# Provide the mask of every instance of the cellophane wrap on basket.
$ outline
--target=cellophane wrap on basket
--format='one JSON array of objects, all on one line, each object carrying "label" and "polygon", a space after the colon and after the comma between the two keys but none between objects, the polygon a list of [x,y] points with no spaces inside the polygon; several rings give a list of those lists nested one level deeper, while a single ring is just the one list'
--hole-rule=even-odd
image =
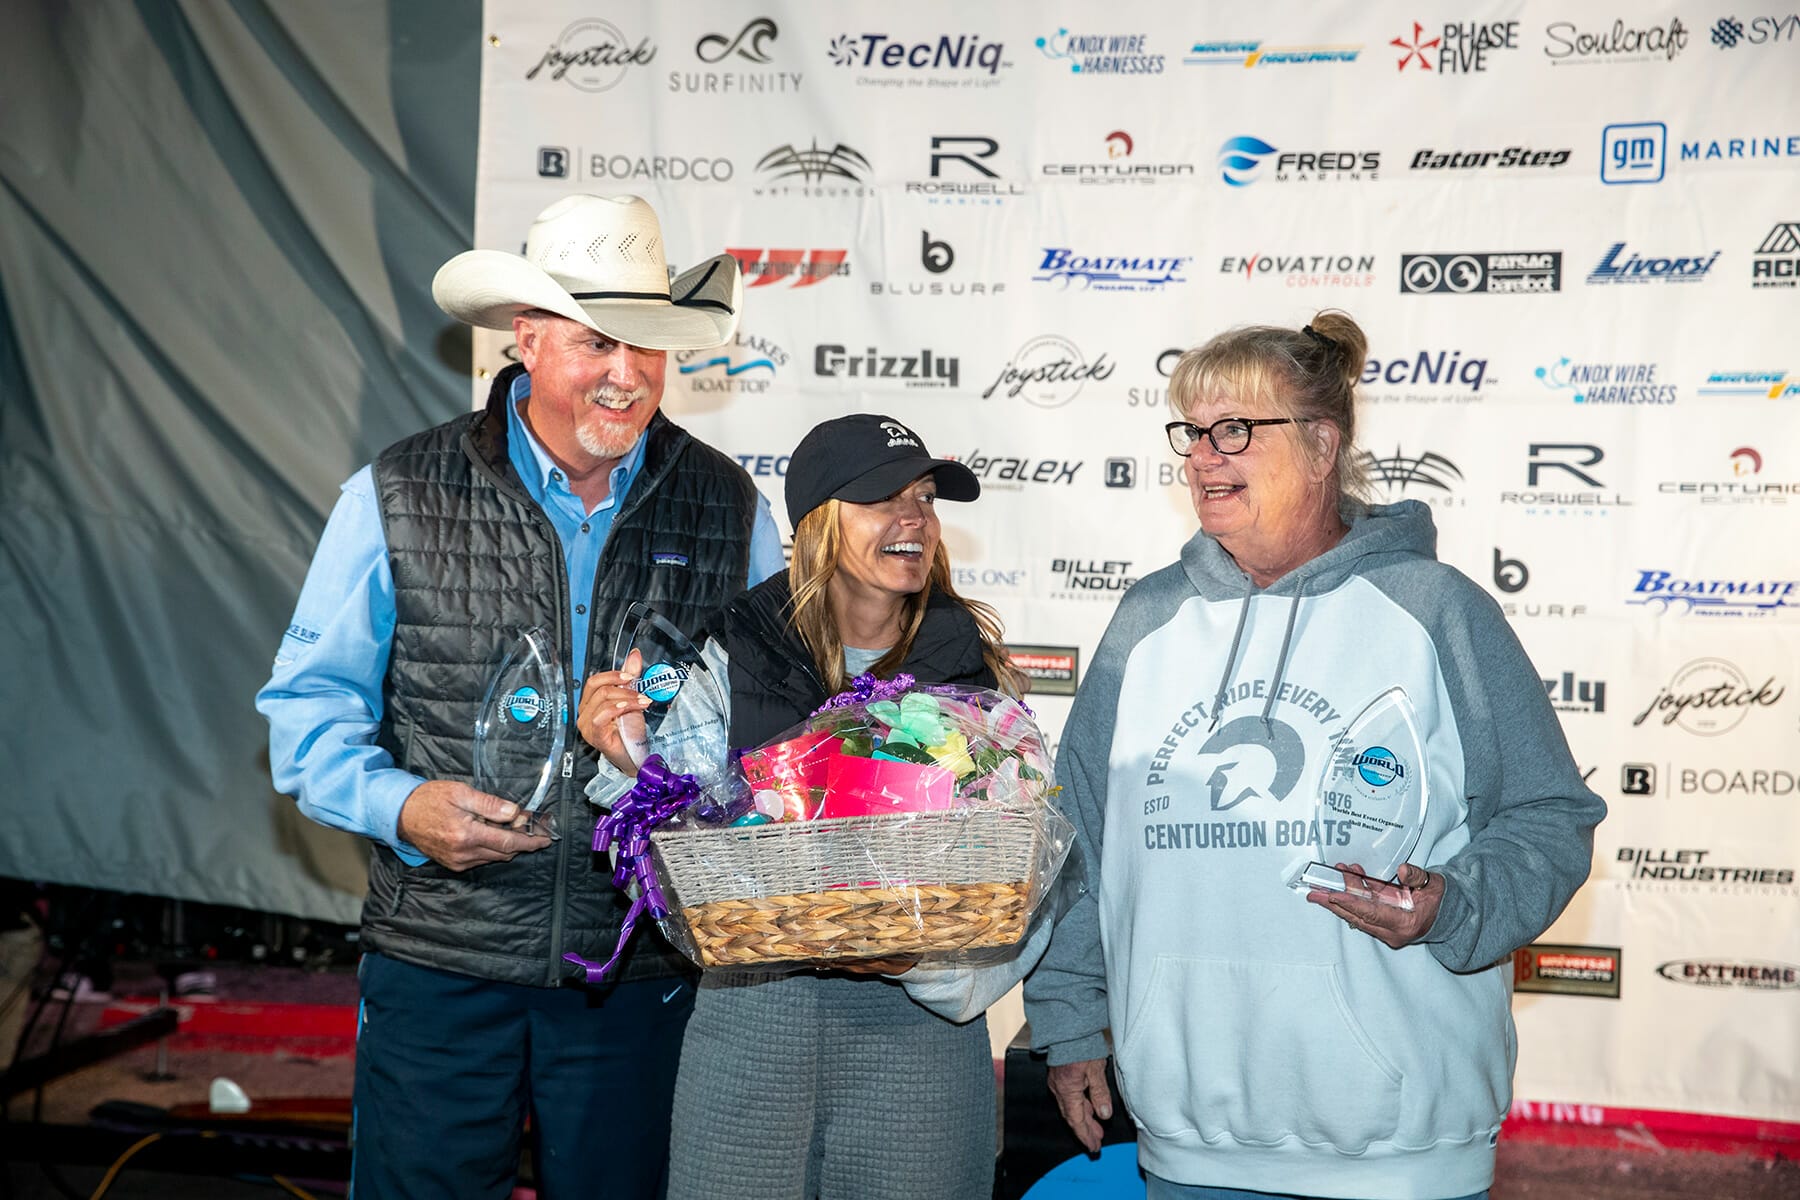
[{"label": "cellophane wrap on basket", "polygon": [[1070,850],[1073,829],[1052,802],[1050,765],[1042,733],[1026,706],[993,690],[954,686],[915,686],[907,676],[886,683],[865,675],[844,695],[761,747],[740,754],[728,798],[699,798],[649,833],[652,858],[667,914],[659,920],[668,939],[703,968],[897,958],[972,964],[1004,958],[1022,941]]}]

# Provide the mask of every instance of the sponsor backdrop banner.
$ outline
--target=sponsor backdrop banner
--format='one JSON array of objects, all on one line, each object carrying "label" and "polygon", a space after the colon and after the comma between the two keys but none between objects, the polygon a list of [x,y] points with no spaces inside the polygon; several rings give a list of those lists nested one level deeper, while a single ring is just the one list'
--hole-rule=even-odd
[{"label": "sponsor backdrop banner", "polygon": [[[1523,1099],[1800,1120],[1800,661],[1800,87],[1800,7],[1519,3],[1460,8],[1392,3],[1185,5],[599,3],[558,0],[486,9],[476,244],[516,251],[534,213],[568,191],[635,192],[655,203],[676,269],[727,248],[746,271],[746,316],[731,346],[672,357],[666,411],[740,460],[779,508],[787,452],[817,420],[860,409],[897,415],[983,479],[982,501],[943,514],[959,588],[996,606],[1039,688],[1033,702],[1053,732],[1122,590],[1175,555],[1197,521],[1164,435],[1167,375],[1179,352],[1234,324],[1304,324],[1320,307],[1346,308],[1370,335],[1358,434],[1383,498],[1432,504],[1443,557],[1489,589],[1515,624],[1593,786],[1610,800],[1589,883],[1559,923],[1518,959],[1519,1094]],[[506,335],[476,336],[477,395],[511,351]]]}]

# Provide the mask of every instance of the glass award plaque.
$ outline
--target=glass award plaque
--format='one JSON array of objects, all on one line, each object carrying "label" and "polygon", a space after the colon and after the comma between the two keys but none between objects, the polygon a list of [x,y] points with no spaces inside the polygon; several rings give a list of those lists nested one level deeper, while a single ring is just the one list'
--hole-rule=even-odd
[{"label": "glass award plaque", "polygon": [[706,666],[700,651],[684,633],[645,602],[629,606],[614,643],[613,668],[622,670],[633,650],[639,654],[641,675],[630,685],[652,701],[648,708],[620,717],[622,739],[634,761],[640,764],[651,754],[658,754],[673,771],[694,776],[703,786],[717,782],[725,775],[728,746],[725,692],[720,682]]},{"label": "glass award plaque", "polygon": [[568,690],[553,636],[541,626],[525,631],[502,659],[486,690],[474,728],[474,788],[518,803],[522,816],[512,827],[523,833],[557,837],[552,810],[545,808],[563,754],[568,717]]},{"label": "glass award plaque", "polygon": [[[1416,846],[1423,830],[1428,796],[1427,775],[1416,713],[1403,688],[1394,687],[1379,695],[1350,724],[1333,744],[1317,791],[1315,819],[1319,831],[1313,848],[1316,859],[1302,866],[1289,881],[1293,890],[1347,892],[1410,911],[1412,892],[1393,878]],[[1364,874],[1338,870],[1331,862],[1359,864]]]}]

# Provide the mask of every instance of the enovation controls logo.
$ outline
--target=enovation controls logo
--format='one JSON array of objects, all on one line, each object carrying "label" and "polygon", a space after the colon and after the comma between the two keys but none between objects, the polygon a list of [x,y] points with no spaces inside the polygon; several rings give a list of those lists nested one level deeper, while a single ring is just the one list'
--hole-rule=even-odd
[{"label": "enovation controls logo", "polygon": [[955,388],[959,381],[959,358],[944,356],[925,348],[914,354],[886,354],[871,346],[862,354],[850,353],[843,345],[821,344],[815,347],[814,375],[824,378],[863,380],[898,380],[904,388]]},{"label": "enovation controls logo", "polygon": [[1066,63],[1070,73],[1084,77],[1159,74],[1165,69],[1164,55],[1149,53],[1146,34],[1138,33],[1112,33],[1072,32],[1066,27],[1057,29],[1053,35],[1037,37],[1034,44],[1044,57],[1059,64]]},{"label": "enovation controls logo", "polygon": [[616,86],[633,66],[648,65],[655,57],[656,47],[643,37],[634,48],[615,25],[597,18],[586,18],[568,25],[525,76],[527,80],[545,79],[565,82],[584,92],[604,92]]},{"label": "enovation controls logo", "polygon": [[1617,999],[1620,994],[1621,974],[1621,949],[1617,947],[1553,944],[1530,944],[1514,953],[1514,989],[1523,992],[1589,996]]},{"label": "enovation controls logo", "polygon": [[813,286],[826,279],[850,275],[846,249],[784,249],[728,248],[726,252],[736,259],[750,289],[791,282],[795,289]]},{"label": "enovation controls logo", "polygon": [[1339,181],[1360,182],[1377,180],[1380,166],[1380,151],[1326,150],[1283,151],[1255,136],[1240,136],[1229,139],[1221,145],[1218,160],[1221,177],[1228,185],[1235,187],[1251,186],[1263,177],[1262,168],[1272,155],[1276,166],[1271,177],[1277,182],[1322,182]]},{"label": "enovation controls logo", "polygon": [[1800,989],[1800,966],[1754,960],[1678,960],[1660,964],[1656,969],[1657,974],[1667,981],[1706,988],[1728,988],[1761,991],[1789,991]]},{"label": "enovation controls logo", "polygon": [[1247,69],[1286,66],[1298,66],[1355,62],[1362,49],[1362,45],[1268,45],[1258,40],[1196,41],[1183,59],[1184,64],[1204,66],[1240,66]]},{"label": "enovation controls logo", "polygon": [[1719,658],[1700,658],[1681,667],[1644,710],[1631,723],[1637,727],[1653,716],[1662,727],[1675,726],[1695,735],[1716,736],[1738,728],[1752,708],[1774,706],[1785,693],[1785,686],[1777,686],[1772,674],[1759,686],[1752,686],[1737,665]]},{"label": "enovation controls logo", "polygon": [[801,187],[809,190],[803,193],[811,195],[861,195],[864,189],[829,188],[824,186],[837,183],[862,184],[873,174],[872,165],[859,151],[840,142],[825,150],[815,137],[807,148],[801,148],[792,143],[781,145],[766,153],[756,164],[756,169],[769,184],[786,186],[758,188],[757,194],[787,195],[791,186],[785,182],[796,179]]},{"label": "enovation controls logo", "polygon": [[1038,408],[1059,408],[1074,400],[1089,381],[1102,381],[1111,377],[1116,367],[1103,350],[1090,363],[1072,340],[1061,335],[1037,335],[1023,343],[981,396],[990,400],[998,390],[1010,398],[1022,398]]},{"label": "enovation controls logo", "polygon": [[1253,252],[1245,256],[1226,256],[1221,259],[1219,274],[1238,276],[1248,282],[1279,276],[1288,288],[1339,287],[1366,287],[1374,284],[1375,256],[1367,254],[1265,254]]},{"label": "enovation controls logo", "polygon": [[1400,289],[1403,294],[1506,294],[1560,292],[1562,254],[1558,251],[1533,252],[1483,252],[1402,254],[1400,271]]}]

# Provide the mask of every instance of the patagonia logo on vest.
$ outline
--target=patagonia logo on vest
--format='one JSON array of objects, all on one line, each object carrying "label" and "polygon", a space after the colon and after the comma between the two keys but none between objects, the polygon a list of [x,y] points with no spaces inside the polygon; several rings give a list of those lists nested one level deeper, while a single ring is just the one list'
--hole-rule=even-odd
[{"label": "patagonia logo on vest", "polygon": [[665,566],[672,566],[684,568],[689,567],[689,559],[686,554],[670,551],[652,551],[651,556],[652,565]]}]

